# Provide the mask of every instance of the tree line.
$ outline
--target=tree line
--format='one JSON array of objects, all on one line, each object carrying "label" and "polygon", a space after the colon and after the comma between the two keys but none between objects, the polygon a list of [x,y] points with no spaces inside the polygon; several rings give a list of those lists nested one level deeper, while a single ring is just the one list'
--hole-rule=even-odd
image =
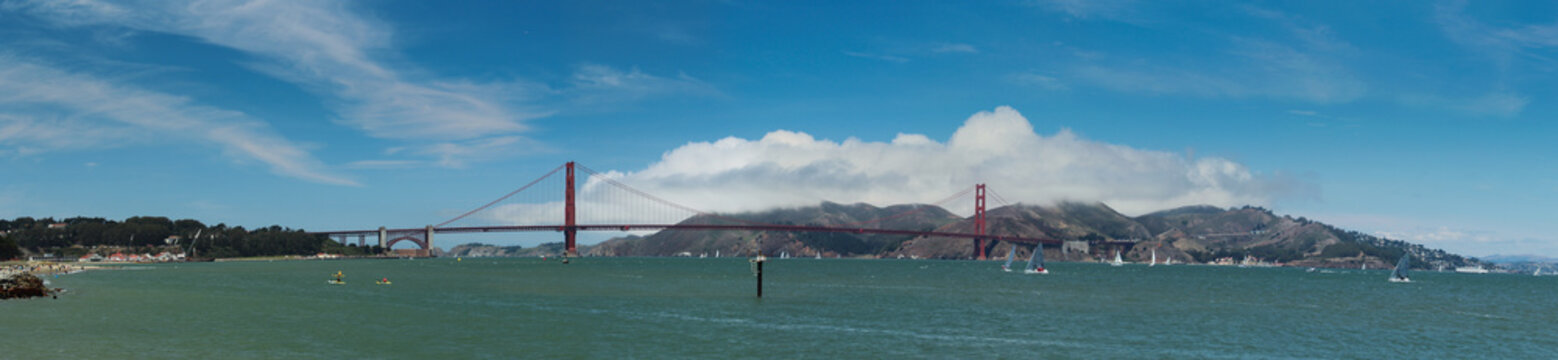
[{"label": "tree line", "polygon": [[278,225],[253,229],[223,224],[209,226],[197,220],[187,219],[174,220],[164,217],[138,216],[119,221],[89,217],[78,217],[63,219],[21,217],[9,220],[0,220],[0,259],[21,257],[23,251],[37,254],[52,253],[60,256],[79,257],[95,249],[123,249],[131,252],[192,251],[191,256],[208,257],[233,257],[295,255],[310,255],[322,252],[356,254],[372,252],[378,249],[359,249],[355,246],[344,246],[331,240],[327,236],[309,234],[300,229],[285,228]]}]

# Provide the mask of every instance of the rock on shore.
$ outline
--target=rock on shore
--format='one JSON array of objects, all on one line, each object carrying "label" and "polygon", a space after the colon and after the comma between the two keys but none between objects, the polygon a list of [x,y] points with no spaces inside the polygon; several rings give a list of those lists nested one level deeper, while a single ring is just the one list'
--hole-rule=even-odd
[{"label": "rock on shore", "polygon": [[12,276],[8,278],[0,279],[0,299],[25,298],[51,296],[53,295],[53,291],[46,287],[41,279],[31,274],[23,273]]}]

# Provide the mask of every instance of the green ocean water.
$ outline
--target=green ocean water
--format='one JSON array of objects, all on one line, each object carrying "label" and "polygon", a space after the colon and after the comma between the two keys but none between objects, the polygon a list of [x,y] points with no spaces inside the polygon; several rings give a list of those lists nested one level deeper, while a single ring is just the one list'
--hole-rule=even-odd
[{"label": "green ocean water", "polygon": [[[128,270],[87,272],[48,279],[70,291],[59,298],[0,302],[0,359],[199,358],[203,359],[348,358],[1184,358],[1447,358],[1550,359],[1558,356],[1558,277],[1415,272],[1411,284],[1388,283],[1386,270],[1310,272],[1299,269],[1054,263],[1049,276],[1001,272],[997,262],[905,260],[779,259],[766,264],[764,298],[755,298],[755,281],[745,258],[585,258],[568,265],[536,259],[470,259],[368,260],[206,263],[132,266]],[[347,285],[327,285],[325,280],[338,270],[347,274]],[[394,285],[374,285],[381,276],[390,278]]]}]

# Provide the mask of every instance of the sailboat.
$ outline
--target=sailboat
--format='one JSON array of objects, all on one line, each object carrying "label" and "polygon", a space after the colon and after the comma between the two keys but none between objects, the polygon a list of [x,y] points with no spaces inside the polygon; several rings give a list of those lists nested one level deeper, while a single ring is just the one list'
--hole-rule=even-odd
[{"label": "sailboat", "polygon": [[1008,257],[1005,263],[1002,267],[1003,271],[1011,272],[1010,266],[1012,265],[1014,259],[1016,246],[1014,244],[1010,249],[1008,253]]},{"label": "sailboat", "polygon": [[1044,266],[1044,260],[1043,256],[1042,245],[1037,245],[1034,249],[1033,253],[1025,268],[1024,273],[1027,274],[1049,274],[1048,270]]},{"label": "sailboat", "polygon": [[1110,263],[1113,266],[1121,266],[1124,264],[1123,260],[1119,251],[1117,249],[1115,259]]},{"label": "sailboat", "polygon": [[1172,257],[1170,256],[1165,258],[1164,265],[1172,265]]},{"label": "sailboat", "polygon": [[781,254],[780,258],[783,259],[788,259],[789,257],[787,251],[782,251]]},{"label": "sailboat", "polygon": [[1152,249],[1151,255],[1151,259],[1149,263],[1149,267],[1154,266],[1157,264],[1157,260],[1155,252],[1155,249]]},{"label": "sailboat", "polygon": [[1389,280],[1392,282],[1410,282],[1407,274],[1409,263],[1409,255],[1404,254],[1393,271]]},{"label": "sailboat", "polygon": [[1533,273],[1533,276],[1541,276],[1541,268],[1539,265]]}]

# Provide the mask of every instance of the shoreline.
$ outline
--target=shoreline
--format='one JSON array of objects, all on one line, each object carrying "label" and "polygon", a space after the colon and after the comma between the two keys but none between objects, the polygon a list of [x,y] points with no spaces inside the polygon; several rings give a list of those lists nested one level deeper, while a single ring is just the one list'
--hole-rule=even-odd
[{"label": "shoreline", "polygon": [[73,274],[91,269],[99,269],[95,267],[61,263],[29,262],[22,262],[24,263],[13,264],[7,263],[0,267],[0,278],[8,278],[22,274],[32,274],[36,276]]}]

